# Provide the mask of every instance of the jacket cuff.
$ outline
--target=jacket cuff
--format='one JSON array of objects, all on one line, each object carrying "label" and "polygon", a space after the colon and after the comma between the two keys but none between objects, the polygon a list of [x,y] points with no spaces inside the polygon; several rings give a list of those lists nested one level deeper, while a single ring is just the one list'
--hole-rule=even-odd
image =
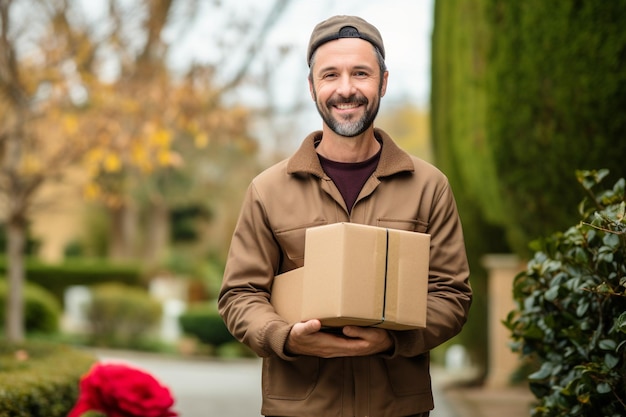
[{"label": "jacket cuff", "polygon": [[268,350],[277,356],[284,360],[291,361],[296,360],[295,356],[290,355],[285,352],[285,345],[292,326],[284,321],[275,320],[269,323],[265,329],[265,339],[267,343]]}]

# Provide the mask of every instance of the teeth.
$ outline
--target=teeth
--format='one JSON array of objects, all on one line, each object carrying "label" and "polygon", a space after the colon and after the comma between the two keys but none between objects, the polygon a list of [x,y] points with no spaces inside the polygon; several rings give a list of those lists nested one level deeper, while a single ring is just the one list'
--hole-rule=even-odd
[{"label": "teeth", "polygon": [[342,104],[337,104],[336,107],[341,110],[344,110],[358,107],[358,105],[357,104],[349,103],[344,103]]}]

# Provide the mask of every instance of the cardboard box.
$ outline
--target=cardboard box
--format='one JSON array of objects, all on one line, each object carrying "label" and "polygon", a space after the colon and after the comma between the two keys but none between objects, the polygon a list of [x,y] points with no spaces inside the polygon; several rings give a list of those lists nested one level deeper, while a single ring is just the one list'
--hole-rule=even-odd
[{"label": "cardboard box", "polygon": [[428,287],[428,274],[430,235],[351,223],[337,223],[308,229],[306,235],[304,267],[276,276],[272,292],[272,303],[280,315],[291,323],[316,318],[321,320],[324,326],[337,327],[348,325],[372,326],[398,330],[426,327],[426,303]]},{"label": "cardboard box", "polygon": [[276,276],[272,287],[271,302],[275,310],[279,315],[290,323],[295,323],[301,321],[302,312],[301,310],[303,295],[303,276],[304,268],[298,268]]}]

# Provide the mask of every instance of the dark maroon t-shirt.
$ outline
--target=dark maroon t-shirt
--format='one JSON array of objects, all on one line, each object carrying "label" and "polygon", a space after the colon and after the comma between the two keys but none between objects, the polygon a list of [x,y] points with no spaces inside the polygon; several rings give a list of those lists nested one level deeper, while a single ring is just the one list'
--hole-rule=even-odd
[{"label": "dark maroon t-shirt", "polygon": [[350,212],[363,186],[367,180],[375,170],[379,161],[381,152],[379,151],[372,157],[365,161],[353,163],[339,162],[327,159],[320,155],[318,156],[323,169],[336,185],[343,197],[349,212]]}]

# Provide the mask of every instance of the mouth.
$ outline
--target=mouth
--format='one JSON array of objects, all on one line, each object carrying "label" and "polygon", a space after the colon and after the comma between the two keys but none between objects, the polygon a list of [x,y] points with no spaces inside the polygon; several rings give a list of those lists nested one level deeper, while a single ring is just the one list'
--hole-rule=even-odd
[{"label": "mouth", "polygon": [[360,107],[360,103],[354,102],[351,102],[347,103],[338,103],[333,106],[339,110],[349,110],[354,109]]},{"label": "mouth", "polygon": [[348,99],[343,99],[337,98],[329,100],[328,105],[329,108],[333,108],[337,111],[347,116],[361,108],[367,105],[367,98],[355,96]]}]

